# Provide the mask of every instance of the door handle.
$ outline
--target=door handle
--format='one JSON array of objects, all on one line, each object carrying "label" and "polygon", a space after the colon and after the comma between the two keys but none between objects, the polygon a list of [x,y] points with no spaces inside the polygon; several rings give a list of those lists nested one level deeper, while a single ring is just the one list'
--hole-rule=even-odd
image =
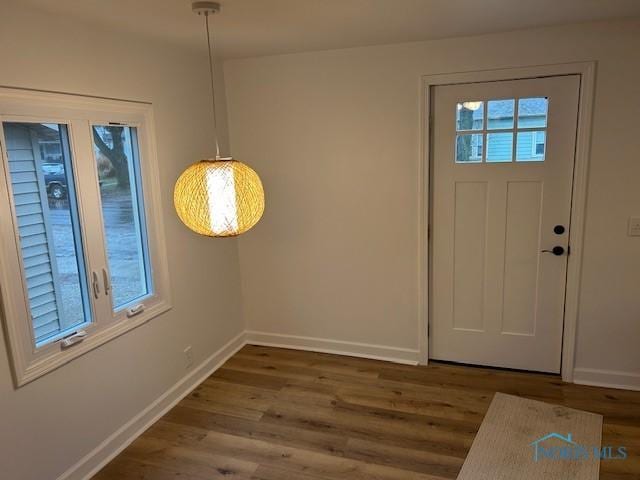
[{"label": "door handle", "polygon": [[103,280],[104,290],[106,295],[110,295],[111,288],[110,281],[108,273],[105,268],[102,268]]},{"label": "door handle", "polygon": [[551,253],[556,256],[561,256],[565,253],[565,249],[561,246],[556,246],[549,250],[545,250],[547,249],[540,251],[543,253]]},{"label": "door handle", "polygon": [[98,276],[95,271],[93,272],[92,273],[92,285],[94,297],[97,299],[99,297],[100,291]]}]

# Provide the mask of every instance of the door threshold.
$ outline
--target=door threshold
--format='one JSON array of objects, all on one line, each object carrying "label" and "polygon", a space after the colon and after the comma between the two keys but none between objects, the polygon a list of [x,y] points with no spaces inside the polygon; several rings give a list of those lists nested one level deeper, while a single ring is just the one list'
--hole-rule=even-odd
[{"label": "door threshold", "polygon": [[552,373],[529,370],[512,368],[483,365],[472,364],[452,361],[445,360],[429,359],[429,363],[427,367],[431,365],[439,365],[437,364],[472,368],[477,369],[486,369],[500,371],[505,372],[522,373],[531,374],[539,376],[551,376],[556,377],[560,379],[561,375],[558,373]]}]

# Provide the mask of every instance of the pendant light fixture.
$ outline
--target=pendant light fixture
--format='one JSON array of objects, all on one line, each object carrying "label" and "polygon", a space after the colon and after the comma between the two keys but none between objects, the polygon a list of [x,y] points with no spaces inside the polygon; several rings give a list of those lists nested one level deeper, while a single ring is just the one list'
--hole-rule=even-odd
[{"label": "pendant light fixture", "polygon": [[254,226],[262,216],[264,209],[264,190],[259,177],[255,171],[245,164],[228,156],[221,156],[218,137],[215,97],[214,66],[211,37],[209,26],[209,16],[220,11],[220,3],[207,1],[193,1],[192,10],[199,15],[204,15],[207,39],[212,100],[214,136],[216,151],[215,159],[205,159],[197,162],[188,167],[177,180],[174,190],[174,205],[180,220],[195,233],[213,237],[222,237],[235,236],[245,232]]}]

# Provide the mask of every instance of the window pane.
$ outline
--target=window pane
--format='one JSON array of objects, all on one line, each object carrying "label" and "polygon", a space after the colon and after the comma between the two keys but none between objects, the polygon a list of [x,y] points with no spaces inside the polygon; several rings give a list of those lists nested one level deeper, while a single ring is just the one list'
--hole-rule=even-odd
[{"label": "window pane", "polygon": [[548,99],[545,97],[537,97],[535,98],[524,98],[519,100],[518,107],[518,128],[546,127],[547,121]]},{"label": "window pane", "polygon": [[67,129],[66,125],[30,123],[3,123],[13,198],[20,242],[21,257],[36,346],[40,346],[71,332],[79,326],[91,320],[82,246]]},{"label": "window pane", "polygon": [[513,128],[514,122],[514,111],[515,99],[508,99],[506,100],[492,100],[488,101],[488,129],[504,129]]},{"label": "window pane", "polygon": [[487,134],[487,147],[486,162],[509,162],[512,160],[513,138],[513,132],[507,132],[505,133],[493,133]]},{"label": "window pane", "polygon": [[143,206],[142,185],[139,167],[138,149],[136,129],[131,126],[93,126],[94,148],[100,186],[108,262],[111,279],[113,308],[117,310],[151,293],[150,277]]},{"label": "window pane", "polygon": [[546,146],[546,133],[543,129],[538,131],[532,131],[518,132],[517,137],[517,161],[544,161]]},{"label": "window pane", "polygon": [[456,144],[456,162],[460,163],[481,162],[482,158],[483,142],[482,134],[463,134],[461,135],[457,135]]},{"label": "window pane", "polygon": [[466,102],[458,103],[456,110],[456,127],[458,131],[465,130],[480,130],[483,128],[484,104],[482,101],[468,101]]}]

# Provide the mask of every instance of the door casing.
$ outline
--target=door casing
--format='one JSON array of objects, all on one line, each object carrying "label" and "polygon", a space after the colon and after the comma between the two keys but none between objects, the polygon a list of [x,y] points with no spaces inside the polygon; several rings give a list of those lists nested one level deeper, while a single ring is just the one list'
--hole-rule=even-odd
[{"label": "door casing", "polygon": [[421,146],[420,178],[419,264],[419,336],[420,364],[426,365],[429,359],[428,344],[430,309],[429,295],[430,289],[430,252],[431,248],[429,234],[430,229],[431,159],[432,155],[431,134],[433,122],[431,100],[432,91],[435,86],[470,83],[512,80],[568,75],[580,75],[580,86],[573,185],[571,200],[571,229],[569,243],[572,252],[568,258],[562,350],[561,376],[564,381],[572,383],[575,359],[575,346],[582,262],[583,238],[585,221],[588,174],[596,62],[578,62],[557,64],[429,75],[422,77],[421,92]]}]

